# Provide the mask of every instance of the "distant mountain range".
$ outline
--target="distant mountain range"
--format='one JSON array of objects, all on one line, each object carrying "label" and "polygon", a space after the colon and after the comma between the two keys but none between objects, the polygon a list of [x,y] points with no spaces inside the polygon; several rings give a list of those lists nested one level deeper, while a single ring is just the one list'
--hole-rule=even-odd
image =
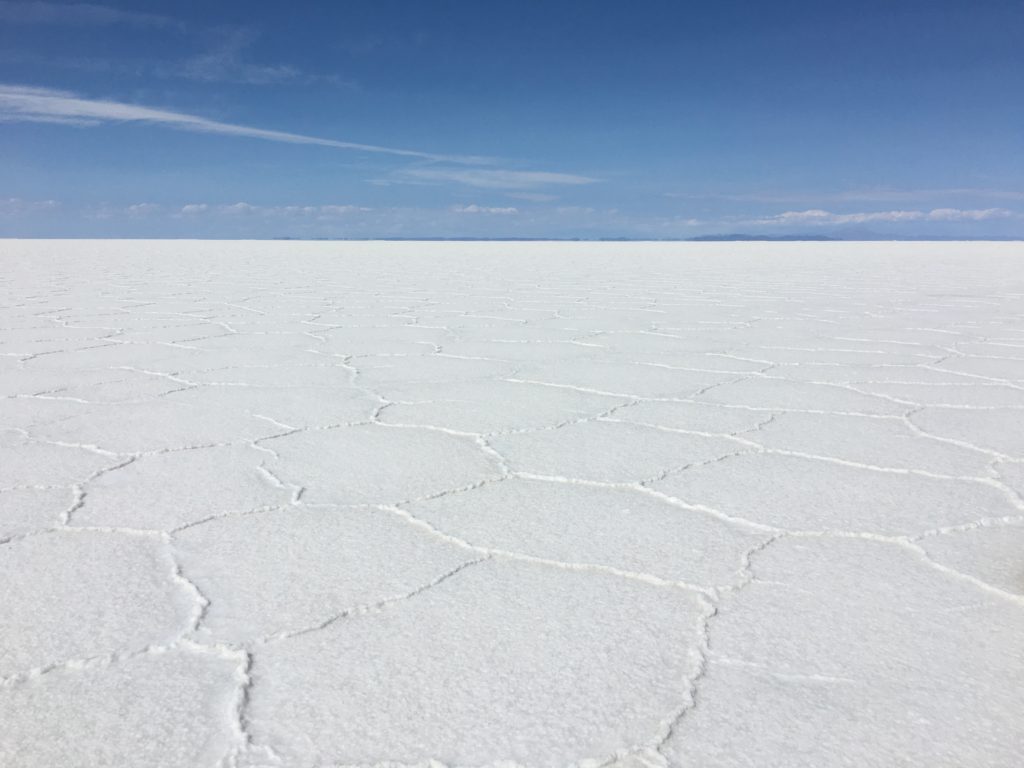
[{"label": "distant mountain range", "polygon": [[688,238],[687,241],[700,242],[741,241],[830,241],[841,240],[841,238],[817,234],[769,235],[747,234],[717,234],[713,235],[706,235]]},{"label": "distant mountain range", "polygon": [[976,237],[964,237],[933,235],[898,235],[864,231],[858,231],[844,234],[834,233],[829,235],[815,234],[811,235],[805,234],[779,235],[724,234],[700,236],[686,239],[695,242],[752,241],[784,242],[797,241],[965,241],[1024,241],[1024,237],[1002,236]]},{"label": "distant mountain range", "polygon": [[734,233],[706,235],[687,238],[600,237],[559,238],[555,237],[540,238],[522,237],[355,237],[293,237],[283,236],[270,238],[276,240],[365,241],[395,241],[480,242],[691,242],[781,242],[818,241],[822,242],[891,241],[1024,241],[1024,237],[998,236],[968,238],[936,235],[902,236],[868,232],[859,232],[851,235],[795,234],[775,235]]}]

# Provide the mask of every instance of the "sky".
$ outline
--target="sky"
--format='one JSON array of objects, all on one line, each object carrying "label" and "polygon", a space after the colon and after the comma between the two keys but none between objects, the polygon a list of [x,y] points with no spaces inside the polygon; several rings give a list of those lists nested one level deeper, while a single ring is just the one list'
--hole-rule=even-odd
[{"label": "sky", "polygon": [[861,237],[1022,237],[1024,227],[1024,0],[747,1],[363,0],[282,3],[253,0],[82,3],[0,0],[0,237],[430,237],[683,238],[724,233]]}]

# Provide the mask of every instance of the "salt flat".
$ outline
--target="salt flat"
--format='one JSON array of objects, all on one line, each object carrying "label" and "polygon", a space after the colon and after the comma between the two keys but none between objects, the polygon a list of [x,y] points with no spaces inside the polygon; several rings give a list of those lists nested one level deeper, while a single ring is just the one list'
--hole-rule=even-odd
[{"label": "salt flat", "polygon": [[1024,250],[1019,243],[821,243],[763,244],[0,241],[0,764],[7,766],[569,766],[1020,766],[1024,748]]}]

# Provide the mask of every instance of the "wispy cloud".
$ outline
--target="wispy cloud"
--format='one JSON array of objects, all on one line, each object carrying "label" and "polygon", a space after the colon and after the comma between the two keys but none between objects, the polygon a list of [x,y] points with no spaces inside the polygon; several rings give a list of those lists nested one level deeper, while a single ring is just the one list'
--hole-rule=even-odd
[{"label": "wispy cloud", "polygon": [[834,199],[848,201],[911,201],[938,198],[969,198],[1024,201],[1024,191],[1018,190],[969,187],[958,187],[954,188],[908,189],[903,190],[882,188],[876,189],[852,190],[835,194]]},{"label": "wispy cloud", "polygon": [[214,41],[209,50],[178,62],[161,64],[154,69],[158,76],[182,78],[202,82],[222,82],[255,85],[271,85],[296,81],[315,82],[328,81],[338,84],[352,85],[336,76],[321,76],[306,74],[296,67],[288,64],[264,65],[251,62],[245,53],[260,36],[248,27],[215,30],[208,34]]},{"label": "wispy cloud", "polygon": [[390,155],[424,160],[471,164],[486,162],[485,158],[454,155],[444,155],[415,150],[336,140],[217,121],[190,114],[113,101],[84,98],[73,93],[51,89],[11,85],[0,85],[0,120],[85,125],[95,125],[107,123],[139,122],[159,125],[178,130],[253,138],[283,143],[321,146],[339,149]]},{"label": "wispy cloud", "polygon": [[[368,212],[372,210],[368,207],[344,204],[296,205],[257,205],[243,202],[228,204],[193,203],[184,205],[171,215],[178,217],[192,217],[204,215],[222,215],[238,217],[247,216],[255,216],[267,218],[312,219],[323,221],[344,217],[351,214]],[[129,206],[129,211],[136,206]]]},{"label": "wispy cloud", "polygon": [[0,1],[0,21],[13,24],[42,25],[89,26],[98,27],[120,25],[182,29],[184,25],[179,21],[162,15],[133,11],[127,11],[103,5],[86,3],[18,2]]},{"label": "wispy cloud", "polygon": [[60,203],[55,200],[39,200],[33,201],[15,197],[0,198],[0,216],[7,217],[19,217],[54,210],[60,207]]},{"label": "wispy cloud", "polygon": [[968,210],[952,208],[937,208],[929,211],[917,210],[898,210],[846,213],[835,213],[818,209],[799,211],[788,211],[780,214],[752,220],[751,223],[762,225],[828,225],[873,223],[981,221],[1013,218],[1017,216],[1014,212],[1003,208],[993,208]]},{"label": "wispy cloud", "polygon": [[86,219],[97,220],[142,220],[151,219],[165,211],[164,207],[156,203],[144,202],[127,205],[115,205],[104,202],[88,205],[81,209],[81,213]]},{"label": "wispy cloud", "polygon": [[551,185],[582,185],[598,182],[595,178],[567,173],[490,169],[434,168],[412,168],[398,172],[394,179],[400,183],[430,183],[453,182],[484,189],[526,190]]},{"label": "wispy cloud", "polygon": [[212,52],[186,60],[172,70],[162,68],[158,74],[167,74],[203,82],[222,82],[255,85],[271,85],[291,81],[299,78],[302,74],[298,68],[288,65],[261,65],[242,61],[236,57],[220,52]]},{"label": "wispy cloud", "polygon": [[161,206],[157,204],[144,202],[131,205],[126,208],[129,215],[140,216],[149,215],[161,211]]},{"label": "wispy cloud", "polygon": [[833,192],[794,192],[772,191],[728,192],[684,192],[670,191],[663,194],[670,198],[697,200],[719,200],[731,202],[794,203],[805,202],[829,203],[840,202],[919,202],[931,199],[954,198],[967,198],[1001,200],[1024,200],[1024,191],[1017,190],[968,187],[917,189],[897,189],[881,187]]},{"label": "wispy cloud", "polygon": [[210,83],[230,83],[254,85],[274,85],[284,83],[320,83],[351,88],[355,87],[353,81],[336,74],[311,74],[289,64],[261,64],[251,61],[247,53],[260,36],[256,30],[245,26],[223,26],[199,28],[162,15],[123,10],[99,4],[63,4],[47,2],[15,2],[0,0],[0,23],[86,27],[111,27],[115,25],[183,32],[207,45],[206,50],[178,59],[161,61],[148,58],[98,57],[43,55],[34,49],[4,51],[1,55],[4,60],[33,64],[129,75],[151,74],[163,78],[177,78]]},{"label": "wispy cloud", "polygon": [[182,131],[250,138],[289,144],[312,145],[354,151],[387,155],[442,165],[426,165],[422,162],[375,182],[385,184],[459,184],[477,188],[521,192],[554,185],[582,185],[594,183],[599,179],[574,174],[534,170],[512,170],[489,167],[465,167],[491,165],[493,159],[479,156],[440,154],[417,150],[338,140],[219,121],[192,114],[110,100],[87,98],[68,91],[19,85],[0,85],[0,122],[51,123],[84,127],[123,123],[144,123]]},{"label": "wispy cloud", "polygon": [[506,194],[508,197],[538,203],[551,202],[557,200],[558,196],[549,193],[529,192],[514,192]]},{"label": "wispy cloud", "polygon": [[473,214],[508,215],[518,214],[519,210],[515,207],[494,207],[480,206],[476,204],[470,204],[468,205],[457,205],[452,207],[452,211],[456,213]]}]

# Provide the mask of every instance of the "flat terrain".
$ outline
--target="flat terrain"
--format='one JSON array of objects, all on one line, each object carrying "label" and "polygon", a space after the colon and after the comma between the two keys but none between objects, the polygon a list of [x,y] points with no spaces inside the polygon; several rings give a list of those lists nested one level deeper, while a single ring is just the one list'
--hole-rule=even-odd
[{"label": "flat terrain", "polygon": [[802,766],[1017,767],[1024,753],[1024,249],[1021,243],[565,244],[0,241],[0,764],[19,768],[263,766]]}]

